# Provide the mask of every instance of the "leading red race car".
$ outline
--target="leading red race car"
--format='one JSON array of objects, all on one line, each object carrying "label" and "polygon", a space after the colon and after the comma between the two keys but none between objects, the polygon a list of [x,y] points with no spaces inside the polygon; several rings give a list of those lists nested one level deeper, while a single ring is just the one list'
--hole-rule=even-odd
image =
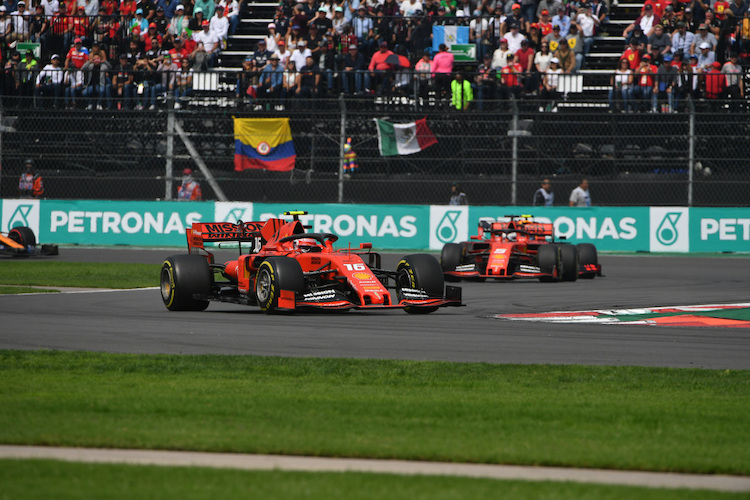
[{"label": "leading red race car", "polygon": [[504,279],[529,278],[537,278],[541,281],[574,281],[580,278],[592,279],[596,276],[602,276],[602,269],[598,262],[597,250],[593,244],[585,243],[575,245],[555,240],[553,224],[535,221],[531,215],[507,215],[499,221],[483,219],[479,222],[478,233],[467,242],[446,244],[441,253],[441,264],[446,281],[456,281],[463,279],[483,280],[487,278]]},{"label": "leading red race car", "polygon": [[[163,263],[160,282],[162,300],[169,310],[205,310],[211,300],[258,306],[265,312],[280,310],[317,309],[332,310],[402,308],[408,313],[429,313],[445,306],[461,306],[461,288],[445,285],[441,267],[436,258],[427,254],[414,254],[402,258],[395,271],[381,270],[381,255],[371,251],[371,243],[361,244],[359,249],[334,249],[332,245],[339,237],[329,233],[307,233],[299,218],[307,212],[285,212],[293,217],[291,221],[275,218],[263,222],[213,223],[194,223],[187,233],[189,254],[171,256]],[[203,247],[208,242],[239,242],[239,257],[223,264],[214,263],[214,255]],[[242,243],[249,243],[249,248],[243,248]],[[395,289],[395,299],[389,289]]]}]

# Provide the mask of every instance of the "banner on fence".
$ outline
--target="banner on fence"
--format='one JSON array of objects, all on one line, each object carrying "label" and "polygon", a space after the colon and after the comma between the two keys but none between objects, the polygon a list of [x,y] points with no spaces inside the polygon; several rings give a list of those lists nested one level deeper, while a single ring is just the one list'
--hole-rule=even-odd
[{"label": "banner on fence", "polygon": [[498,219],[510,214],[533,214],[538,220],[554,223],[556,237],[572,243],[591,242],[601,251],[688,252],[750,252],[750,208],[624,207],[524,207],[417,205],[279,204],[239,202],[137,202],[82,200],[25,200],[5,199],[0,205],[0,230],[5,233],[16,226],[28,226],[36,233],[38,242],[67,245],[114,246],[185,246],[185,229],[195,222],[218,222],[261,221],[276,217],[291,209],[308,211],[300,220],[314,232],[334,233],[340,237],[335,247],[359,247],[360,243],[370,242],[377,249],[440,251],[446,243],[466,241],[476,232],[479,218]]}]

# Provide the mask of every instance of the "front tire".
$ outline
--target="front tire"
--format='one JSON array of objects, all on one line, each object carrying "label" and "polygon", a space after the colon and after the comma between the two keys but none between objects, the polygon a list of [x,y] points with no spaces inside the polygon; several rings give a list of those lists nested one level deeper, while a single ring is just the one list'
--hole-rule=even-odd
[{"label": "front tire", "polygon": [[[449,243],[444,245],[442,250],[440,263],[443,271],[455,271],[457,266],[461,265],[463,258],[463,251],[464,249],[462,245],[454,243]],[[453,276],[445,276],[444,279],[448,281],[460,281],[460,278]]]},{"label": "front tire", "polygon": [[[537,255],[538,267],[542,273],[552,274],[554,276],[544,276],[539,278],[540,281],[545,282],[554,282],[560,280],[560,273],[562,269],[562,261],[560,245],[554,244],[549,244],[547,245],[543,245],[538,248]],[[556,271],[556,277],[554,275]]]},{"label": "front tire", "polygon": [[27,248],[30,246],[36,246],[36,238],[34,233],[32,229],[24,226],[19,226],[21,227],[16,227],[9,231],[8,237],[17,243]]},{"label": "front tire", "polygon": [[162,266],[161,272],[160,285],[162,300],[169,311],[202,311],[208,307],[209,301],[205,299],[197,299],[196,295],[206,297],[211,295],[212,274],[206,259],[199,255],[174,255],[166,259]]},{"label": "front tire", "polygon": [[562,266],[562,271],[561,275],[562,281],[575,281],[578,279],[579,269],[579,254],[576,246],[569,244],[561,244],[560,246]]},{"label": "front tire", "polygon": [[268,313],[277,310],[281,290],[290,290],[296,293],[304,291],[304,274],[298,261],[288,257],[271,257],[261,262],[256,275],[255,286],[256,298],[261,311]]},{"label": "front tire", "polygon": [[[414,254],[405,257],[400,261],[397,267],[396,287],[399,301],[402,300],[402,289],[406,288],[419,289],[423,290],[431,298],[443,298],[444,285],[443,270],[436,258],[428,254]],[[406,306],[405,311],[411,314],[425,314],[433,312],[439,307],[412,307]]]}]

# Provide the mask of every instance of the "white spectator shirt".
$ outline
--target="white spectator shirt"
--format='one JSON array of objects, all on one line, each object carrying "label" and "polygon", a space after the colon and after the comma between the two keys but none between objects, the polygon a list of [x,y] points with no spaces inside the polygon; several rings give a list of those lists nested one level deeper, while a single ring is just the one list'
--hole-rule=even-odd
[{"label": "white spectator shirt", "polygon": [[229,21],[227,17],[223,15],[220,18],[218,15],[214,15],[210,21],[210,31],[214,32],[221,40],[226,40],[228,35]]},{"label": "white spectator shirt", "polygon": [[30,20],[30,15],[28,10],[24,10],[23,14],[20,14],[17,10],[13,12],[10,15],[12,27],[13,25],[12,30],[16,33],[27,35],[29,34]]},{"label": "white spectator shirt", "polygon": [[63,84],[64,74],[63,70],[61,66],[55,67],[50,63],[46,65],[38,75],[36,81],[36,85],[43,84],[41,85],[52,84]]},{"label": "white spectator shirt", "polygon": [[294,50],[289,58],[294,61],[297,69],[301,69],[306,63],[306,57],[312,55],[311,50],[305,47],[301,51],[299,48]]},{"label": "white spectator shirt", "polygon": [[196,42],[203,42],[206,52],[211,53],[219,50],[220,39],[217,34],[210,30],[206,31],[201,31],[193,34],[193,40]]},{"label": "white spectator shirt", "polygon": [[41,4],[44,8],[45,16],[50,17],[54,15],[58,11],[59,7],[59,0],[41,0]]},{"label": "white spectator shirt", "polygon": [[511,30],[504,35],[504,37],[508,43],[508,49],[514,54],[521,49],[521,41],[527,38],[518,31],[514,36]]}]

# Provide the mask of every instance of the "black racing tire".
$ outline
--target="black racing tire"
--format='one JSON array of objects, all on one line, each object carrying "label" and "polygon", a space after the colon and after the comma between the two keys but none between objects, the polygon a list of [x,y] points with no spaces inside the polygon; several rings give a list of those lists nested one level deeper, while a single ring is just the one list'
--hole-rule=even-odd
[{"label": "black racing tire", "polygon": [[575,281],[578,279],[579,271],[579,256],[577,246],[570,244],[560,244],[562,266],[561,281]]},{"label": "black racing tire", "polygon": [[[429,297],[440,298],[444,297],[444,280],[442,267],[434,256],[427,254],[413,254],[404,257],[398,264],[396,282],[397,294],[400,302],[402,296],[401,289],[406,288],[420,289],[424,290]],[[410,307],[406,306],[405,311],[411,314],[425,314],[433,312],[439,307]]]},{"label": "black racing tire", "polygon": [[256,274],[255,285],[256,298],[261,311],[268,313],[276,311],[281,290],[289,290],[299,293],[304,291],[304,275],[301,266],[298,261],[292,258],[280,256],[268,258],[261,263]]},{"label": "black racing tire", "polygon": [[[598,265],[598,254],[595,245],[590,243],[579,243],[577,247],[579,255],[579,262],[581,266],[593,264],[594,265]],[[593,279],[597,276],[595,272],[581,274],[579,278],[586,279]]]},{"label": "black racing tire", "polygon": [[166,259],[162,266],[161,272],[160,285],[162,300],[169,311],[202,311],[208,307],[209,301],[205,299],[197,299],[196,295],[207,297],[211,295],[212,273],[205,257],[198,255],[185,254],[172,256]]},{"label": "black racing tire", "polygon": [[[444,244],[443,250],[442,248],[440,263],[443,271],[454,271],[457,266],[461,265],[463,258],[464,247],[460,244],[452,243]],[[443,276],[446,281],[456,282],[461,280],[458,276]]]},{"label": "black racing tire", "polygon": [[32,246],[36,246],[36,238],[34,233],[32,229],[28,227],[22,226],[11,229],[8,234],[8,237],[17,243],[25,247]]},{"label": "black racing tire", "polygon": [[560,245],[554,244],[549,244],[545,245],[541,245],[538,249],[537,256],[538,267],[542,273],[552,273],[556,267],[558,271],[558,277],[548,276],[539,277],[539,280],[543,282],[552,282],[559,281],[560,277],[559,273],[562,271],[562,262]]}]

